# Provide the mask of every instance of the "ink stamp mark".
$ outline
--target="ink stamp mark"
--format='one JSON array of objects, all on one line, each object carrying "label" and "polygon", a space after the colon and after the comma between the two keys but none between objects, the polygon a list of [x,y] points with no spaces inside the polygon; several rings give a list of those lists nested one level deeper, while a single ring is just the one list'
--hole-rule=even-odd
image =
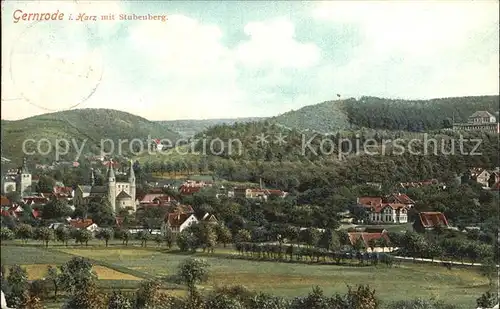
[{"label": "ink stamp mark", "polygon": [[10,76],[19,96],[38,108],[51,112],[61,111],[75,108],[89,99],[96,91],[100,84],[103,74],[103,63],[102,56],[97,48],[92,46],[96,34],[86,25],[67,22],[63,23],[55,23],[33,22],[26,27],[10,51]]}]

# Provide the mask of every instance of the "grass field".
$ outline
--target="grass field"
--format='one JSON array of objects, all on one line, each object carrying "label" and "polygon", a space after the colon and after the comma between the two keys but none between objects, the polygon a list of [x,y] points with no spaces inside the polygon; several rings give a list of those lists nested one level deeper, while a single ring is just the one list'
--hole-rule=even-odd
[{"label": "grass field", "polygon": [[[200,253],[195,255],[204,257],[210,265],[210,281],[203,287],[210,290],[213,286],[232,285],[242,285],[252,290],[262,291],[278,295],[291,297],[308,294],[315,285],[322,287],[326,294],[341,293],[347,291],[347,285],[367,284],[376,289],[377,294],[384,302],[420,297],[428,299],[432,297],[469,308],[473,306],[477,297],[487,290],[487,280],[479,275],[475,270],[458,268],[450,270],[437,265],[404,263],[397,267],[390,268],[370,266],[366,267],[322,265],[309,265],[255,261],[225,258],[218,256],[210,256]],[[125,271],[110,272],[107,278],[116,280],[102,280],[108,284],[116,283],[120,276],[130,272],[140,272],[141,278],[174,275],[180,262],[189,256],[181,254],[164,252],[151,248],[146,249],[134,247],[125,248],[113,247],[108,248],[98,247],[93,248],[77,247],[67,248],[60,246],[48,250],[40,247],[18,247],[2,246],[2,263],[11,264],[51,264],[56,260],[60,262],[75,256],[83,256],[98,262],[103,268],[101,272],[111,268]]]}]

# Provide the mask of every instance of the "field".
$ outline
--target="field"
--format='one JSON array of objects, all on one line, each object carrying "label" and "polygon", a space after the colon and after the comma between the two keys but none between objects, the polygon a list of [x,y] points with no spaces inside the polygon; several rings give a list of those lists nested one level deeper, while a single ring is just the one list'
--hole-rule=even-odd
[{"label": "field", "polygon": [[[384,301],[390,301],[420,297],[428,299],[432,297],[469,308],[475,304],[475,299],[487,289],[487,280],[471,269],[456,268],[451,270],[435,265],[404,263],[399,266],[391,268],[370,266],[366,267],[322,265],[310,265],[286,263],[262,262],[228,258],[222,255],[209,256],[198,252],[197,256],[203,256],[211,266],[210,281],[201,288],[209,290],[214,286],[231,285],[242,285],[252,290],[269,292],[278,295],[290,297],[307,294],[314,285],[322,287],[326,294],[347,292],[347,285],[367,284],[376,289],[378,296]],[[2,263],[26,265],[31,278],[40,277],[40,269],[46,269],[47,264],[62,263],[73,256],[81,256],[91,259],[95,265],[94,269],[97,273],[103,288],[115,284],[122,288],[133,288],[140,278],[164,277],[175,274],[178,265],[187,255],[166,252],[155,248],[119,247],[54,247],[47,249],[38,247],[2,246]],[[41,267],[33,267],[37,263]],[[176,289],[183,289],[177,285]]]}]

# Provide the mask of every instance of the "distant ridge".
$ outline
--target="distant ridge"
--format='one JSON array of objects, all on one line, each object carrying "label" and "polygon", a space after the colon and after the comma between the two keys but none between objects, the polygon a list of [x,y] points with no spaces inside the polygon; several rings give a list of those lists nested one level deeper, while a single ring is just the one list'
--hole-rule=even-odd
[{"label": "distant ridge", "polygon": [[373,97],[362,97],[358,99],[353,98],[342,100],[328,101],[313,105],[306,106],[295,111],[291,111],[269,119],[271,121],[292,128],[300,130],[309,130],[324,133],[332,133],[337,131],[363,128],[391,130],[417,131],[442,129],[455,117],[455,121],[466,121],[468,117],[478,110],[485,110],[498,115],[499,101],[499,96],[491,96],[457,97],[425,100],[402,100]]},{"label": "distant ridge", "polygon": [[[50,140],[55,147],[55,139],[61,139],[74,140],[78,143],[83,144],[84,139],[86,147],[84,150],[98,155],[102,139],[110,139],[115,141],[119,139],[124,140],[140,139],[146,141],[147,137],[169,139],[173,141],[177,140],[181,136],[166,126],[129,113],[110,109],[75,109],[71,110],[40,115],[14,121],[2,121],[2,155],[8,157],[17,163],[24,156],[22,146],[24,140],[31,139],[38,141],[44,138]],[[124,145],[127,150],[129,145]]]},{"label": "distant ridge", "polygon": [[266,118],[258,117],[246,117],[244,118],[231,118],[211,119],[181,120],[161,121],[157,121],[157,122],[170,128],[185,137],[190,137],[194,135],[207,129],[212,126],[224,124],[231,125],[237,122],[245,123],[250,122],[259,121]]}]

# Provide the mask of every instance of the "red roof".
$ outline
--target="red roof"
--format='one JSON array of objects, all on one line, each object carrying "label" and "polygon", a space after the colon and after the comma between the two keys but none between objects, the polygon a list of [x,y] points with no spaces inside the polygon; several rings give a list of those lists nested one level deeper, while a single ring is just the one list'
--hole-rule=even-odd
[{"label": "red roof", "polygon": [[140,203],[153,203],[155,199],[165,195],[166,194],[160,193],[162,194],[147,194],[143,196],[141,200],[140,198]]},{"label": "red roof", "polygon": [[49,198],[45,197],[33,196],[31,197],[27,197],[23,198],[23,201],[27,204],[44,204],[48,202],[49,202]]},{"label": "red roof", "polygon": [[125,217],[115,217],[115,222],[118,227],[119,227],[123,224],[124,218]]},{"label": "red roof", "polygon": [[169,223],[170,227],[180,227],[180,225],[184,223],[192,214],[182,213],[178,212],[180,213],[170,213],[166,215],[166,221]]},{"label": "red roof", "polygon": [[393,198],[395,200],[400,203],[405,204],[412,204],[416,203],[406,194],[403,194],[400,193],[396,194],[392,194],[387,198],[389,199]]},{"label": "red roof", "polygon": [[73,190],[72,187],[67,187],[55,186],[53,189],[53,193],[57,195],[66,195],[71,196]]},{"label": "red roof", "polygon": [[93,224],[93,223],[92,219],[75,219],[77,220],[72,220],[68,223],[75,228],[86,228]]},{"label": "red roof", "polygon": [[382,198],[380,197],[372,197],[367,196],[363,197],[359,197],[358,200],[358,204],[365,206],[380,206],[382,203]]},{"label": "red roof", "polygon": [[167,203],[175,201],[176,200],[172,197],[168,195],[160,195],[162,196],[155,197],[153,200],[153,202],[157,202],[161,204],[163,203]]},{"label": "red roof", "polygon": [[184,195],[190,195],[198,192],[204,187],[200,186],[193,186],[183,185],[179,187],[179,192]]},{"label": "red roof", "polygon": [[444,214],[440,212],[423,212],[419,213],[419,218],[421,223],[424,228],[431,228],[440,225],[447,227],[448,227],[448,222]]},{"label": "red roof", "polygon": [[370,240],[377,240],[382,238],[386,239],[387,242],[389,242],[389,238],[387,234],[388,233],[377,233],[357,232],[352,232],[348,234],[351,245],[354,245],[357,240],[357,239],[361,238],[365,246],[365,248],[369,248],[370,243]]},{"label": "red roof", "polygon": [[395,210],[399,210],[407,208],[407,206],[403,204],[397,203],[384,203],[384,204],[373,206],[367,206],[363,205],[366,207],[370,207],[370,209],[374,212],[378,213],[380,212],[387,207],[389,207]]},{"label": "red roof", "polygon": [[103,161],[103,165],[109,168],[110,165],[114,166],[112,167],[115,168],[119,168],[120,166],[120,164],[118,162],[114,161]]},{"label": "red roof", "polygon": [[12,204],[10,200],[5,196],[1,195],[3,196],[0,196],[0,206],[10,206]]},{"label": "red roof", "polygon": [[33,217],[35,218],[39,218],[41,216],[41,212],[39,210],[35,209],[33,209],[32,212]]}]

